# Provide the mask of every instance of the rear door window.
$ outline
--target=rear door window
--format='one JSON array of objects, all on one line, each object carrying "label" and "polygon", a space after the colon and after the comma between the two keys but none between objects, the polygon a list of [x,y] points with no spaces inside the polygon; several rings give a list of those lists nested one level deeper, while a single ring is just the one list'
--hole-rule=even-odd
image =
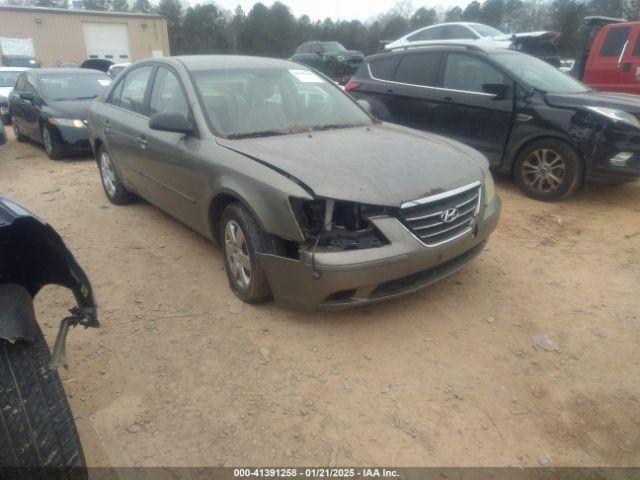
[{"label": "rear door window", "polygon": [[146,115],[144,105],[145,93],[153,67],[151,66],[143,66],[130,71],[122,82],[123,85],[119,103],[120,107],[127,110],[144,115]]},{"label": "rear door window", "polygon": [[638,34],[634,49],[632,55],[635,56],[640,56],[640,32],[638,32]]},{"label": "rear door window", "polygon": [[398,55],[396,55],[369,61],[369,67],[373,78],[384,80],[393,80],[399,62],[402,57]]},{"label": "rear door window", "polygon": [[437,26],[426,29],[408,37],[408,41],[420,41],[435,40],[444,39],[445,27],[441,26]]},{"label": "rear door window", "polygon": [[498,69],[486,62],[477,58],[468,55],[458,54],[449,54],[444,74],[443,87],[448,89],[472,92],[483,92],[482,87],[484,83],[505,81],[505,75]]},{"label": "rear door window", "polygon": [[436,86],[438,70],[440,62],[441,54],[435,53],[425,53],[407,54],[401,60],[396,72],[395,81],[407,84],[425,86]]},{"label": "rear door window", "polygon": [[450,25],[445,28],[443,39],[475,39],[476,37],[470,30],[462,26],[458,25]]},{"label": "rear door window", "polygon": [[620,56],[628,39],[630,31],[630,27],[620,27],[616,28],[613,28],[608,32],[606,37],[600,50],[600,57],[616,57]]}]

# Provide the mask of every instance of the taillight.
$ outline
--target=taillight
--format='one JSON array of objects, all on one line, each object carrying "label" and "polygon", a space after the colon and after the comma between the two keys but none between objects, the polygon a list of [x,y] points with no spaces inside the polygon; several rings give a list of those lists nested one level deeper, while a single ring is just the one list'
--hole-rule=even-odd
[{"label": "taillight", "polygon": [[360,83],[349,81],[345,86],[345,91],[349,92],[350,91],[356,89],[360,86]]}]

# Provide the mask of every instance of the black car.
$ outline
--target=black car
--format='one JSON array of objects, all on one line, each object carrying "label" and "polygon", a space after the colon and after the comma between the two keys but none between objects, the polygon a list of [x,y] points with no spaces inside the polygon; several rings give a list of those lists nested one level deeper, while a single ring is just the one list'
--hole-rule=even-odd
[{"label": "black car", "polygon": [[345,88],[356,98],[368,100],[374,113],[382,119],[458,139],[484,153],[495,171],[513,174],[517,183],[526,194],[539,200],[554,200],[569,196],[585,181],[605,183],[619,183],[640,178],[640,96],[596,92],[541,60],[516,51],[457,44],[401,49],[369,56]]},{"label": "black car", "polygon": [[309,66],[331,77],[338,77],[344,75],[351,75],[361,66],[364,56],[360,51],[347,50],[341,43],[334,41],[329,42],[311,41],[303,44],[298,47],[290,60]]},{"label": "black car", "polygon": [[91,152],[87,123],[88,109],[92,100],[99,95],[111,83],[111,78],[104,73],[96,70],[65,68],[26,70],[19,78],[14,89],[10,95],[9,104],[13,119],[13,127],[16,139],[22,142],[31,139],[43,144],[46,152],[51,159],[59,159],[68,154]]}]

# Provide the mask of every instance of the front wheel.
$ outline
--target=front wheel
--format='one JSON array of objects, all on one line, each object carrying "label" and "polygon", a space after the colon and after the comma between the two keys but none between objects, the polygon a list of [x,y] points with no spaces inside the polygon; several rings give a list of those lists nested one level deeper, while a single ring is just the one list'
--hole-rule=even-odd
[{"label": "front wheel", "polygon": [[58,373],[49,369],[51,355],[39,327],[33,343],[21,341],[12,344],[0,338],[0,477],[9,479],[18,478],[64,478],[85,479],[87,475],[85,460],[72,414]]},{"label": "front wheel", "polygon": [[266,274],[257,260],[257,252],[266,252],[273,251],[274,247],[266,234],[262,231],[249,211],[241,203],[232,203],[223,211],[220,227],[219,241],[224,250],[224,262],[229,284],[233,292],[242,300],[248,303],[259,303],[269,301],[272,297]]},{"label": "front wheel", "polygon": [[582,182],[584,171],[584,164],[578,153],[570,146],[562,141],[550,138],[536,141],[527,146],[517,157],[514,170],[515,181],[523,192],[528,196],[535,199],[545,201],[552,201],[566,198],[575,192]]},{"label": "front wheel", "polygon": [[58,160],[64,157],[64,152],[61,146],[54,136],[51,131],[47,126],[43,125],[41,128],[41,133],[42,141],[45,151],[51,160]]}]

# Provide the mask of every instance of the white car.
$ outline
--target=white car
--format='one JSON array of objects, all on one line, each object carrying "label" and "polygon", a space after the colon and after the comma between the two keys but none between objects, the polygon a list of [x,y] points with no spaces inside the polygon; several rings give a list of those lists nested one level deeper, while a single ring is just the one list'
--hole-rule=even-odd
[{"label": "white car", "polygon": [[0,67],[0,117],[5,125],[10,123],[11,118],[8,103],[8,98],[11,91],[12,91],[19,76],[27,68],[21,67]]},{"label": "white car", "polygon": [[466,44],[470,41],[476,41],[480,46],[510,48],[514,46],[514,42],[526,40],[541,40],[545,38],[558,36],[554,32],[544,31],[513,34],[506,34],[493,27],[484,24],[465,22],[455,22],[434,25],[420,29],[410,33],[399,39],[387,44],[384,49],[392,49],[410,46],[425,45],[436,42],[449,41],[454,42],[464,40]]}]

